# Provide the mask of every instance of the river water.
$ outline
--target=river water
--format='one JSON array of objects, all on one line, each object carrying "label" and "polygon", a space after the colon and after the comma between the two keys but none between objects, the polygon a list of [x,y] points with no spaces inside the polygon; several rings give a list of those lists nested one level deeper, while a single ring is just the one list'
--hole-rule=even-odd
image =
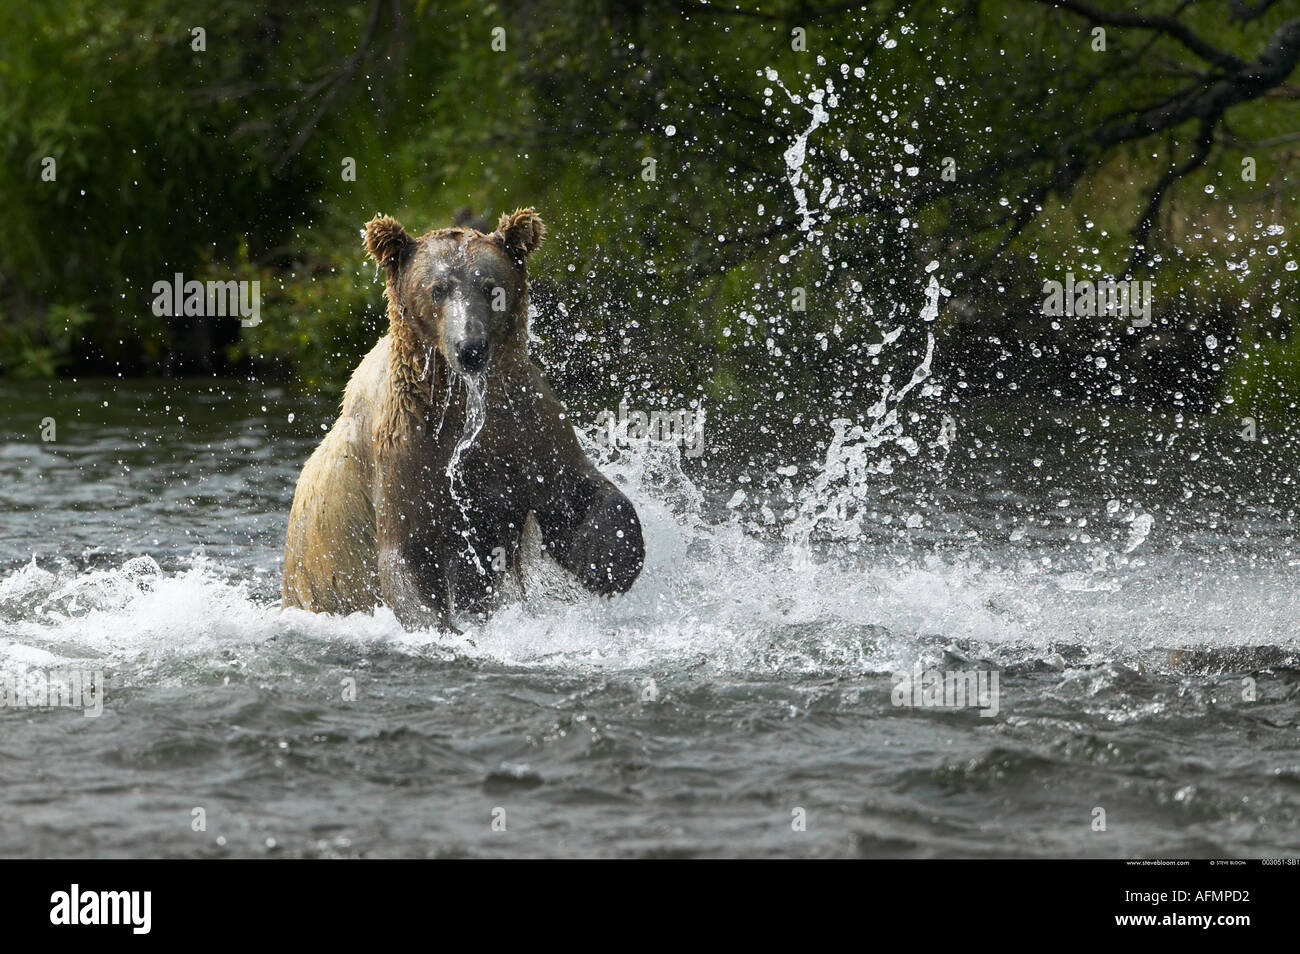
[{"label": "river water", "polygon": [[[1300,602],[1297,598],[1296,441],[1262,420],[1252,441],[1237,418],[1021,405],[951,409],[955,431],[925,467],[879,468],[863,444],[834,446],[829,428],[800,460],[738,455],[701,465],[661,446],[636,446],[603,460],[637,505],[647,532],[648,564],[631,593],[613,600],[574,599],[557,575],[540,571],[527,598],[457,636],[404,632],[387,611],[338,619],[278,608],[283,531],[297,473],[337,406],[250,383],[99,381],[0,385],[5,417],[0,459],[0,677],[14,684],[40,673],[103,672],[102,713],[8,703],[0,712],[0,854],[28,856],[547,856],[1230,857],[1300,853]],[[929,670],[997,675],[996,706],[898,705],[897,677]]]}]

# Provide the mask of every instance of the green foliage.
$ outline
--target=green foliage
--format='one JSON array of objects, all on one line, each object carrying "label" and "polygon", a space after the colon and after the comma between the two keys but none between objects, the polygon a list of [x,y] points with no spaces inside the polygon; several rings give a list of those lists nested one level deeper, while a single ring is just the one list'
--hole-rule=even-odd
[{"label": "green foliage", "polygon": [[53,377],[67,364],[74,345],[91,325],[93,317],[84,307],[73,304],[53,304],[39,316],[29,315],[16,319],[10,319],[0,316],[0,374],[20,379]]},{"label": "green foliage", "polygon": [[[1149,186],[1188,150],[1195,123],[1137,143],[1102,148],[1086,135],[1133,107],[1134,97],[1170,96],[1205,66],[1172,38],[1111,27],[1106,54],[1092,52],[1083,20],[1034,0],[978,0],[956,5],[870,1],[855,9],[793,1],[762,4],[762,16],[670,0],[400,3],[272,4],[133,1],[111,12],[88,0],[54,0],[0,11],[0,195],[9,218],[0,243],[0,304],[12,325],[0,339],[0,364],[8,374],[53,374],[64,368],[144,371],[164,365],[178,331],[150,312],[151,283],[173,275],[262,281],[262,321],[224,349],[226,362],[269,369],[311,390],[336,388],[384,326],[382,287],[360,249],[359,228],[379,211],[397,216],[413,232],[533,204],[548,221],[551,236],[534,261],[541,356],[562,387],[753,403],[767,399],[773,379],[808,383],[809,398],[841,403],[884,326],[905,322],[912,356],[926,331],[914,322],[931,260],[945,284],[978,303],[989,329],[1011,321],[1027,335],[1049,333],[1019,304],[1058,272],[1120,272]],[[1168,194],[1151,276],[1160,289],[1247,300],[1256,318],[1285,302],[1295,245],[1253,226],[1293,221],[1293,149],[1269,138],[1300,123],[1300,102],[1279,95],[1233,108],[1230,139]],[[1171,0],[1152,4],[1244,58],[1255,57],[1284,12],[1224,27],[1220,2],[1187,7]],[[784,153],[809,124],[812,91],[832,91],[829,120],[811,135],[803,185],[819,218],[803,233]],[[916,199],[916,191],[938,186],[944,156],[977,187]],[[1048,174],[1067,154],[1083,169],[1068,189]],[[1258,158],[1259,182],[1241,180],[1243,155]],[[57,182],[40,181],[42,157],[57,157]],[[207,51],[191,49],[191,27],[205,26]],[[791,49],[792,28],[807,29],[808,52]],[[1022,231],[1012,231],[1023,207],[1042,207]],[[806,288],[808,311],[791,309],[793,288]],[[839,206],[831,212],[820,195],[827,180]],[[491,49],[494,28],[505,29],[506,51]],[[645,158],[656,160],[656,181],[642,179]],[[341,175],[346,159],[355,160],[355,182]],[[940,333],[960,331],[946,316]]]}]

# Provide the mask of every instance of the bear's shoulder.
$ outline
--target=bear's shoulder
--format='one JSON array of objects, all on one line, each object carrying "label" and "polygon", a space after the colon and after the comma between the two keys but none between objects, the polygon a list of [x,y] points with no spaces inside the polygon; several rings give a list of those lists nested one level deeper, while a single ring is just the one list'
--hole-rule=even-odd
[{"label": "bear's shoulder", "polygon": [[342,404],[342,415],[352,416],[377,408],[388,387],[388,372],[391,354],[390,336],[386,335],[379,339],[353,372],[346,388]]}]

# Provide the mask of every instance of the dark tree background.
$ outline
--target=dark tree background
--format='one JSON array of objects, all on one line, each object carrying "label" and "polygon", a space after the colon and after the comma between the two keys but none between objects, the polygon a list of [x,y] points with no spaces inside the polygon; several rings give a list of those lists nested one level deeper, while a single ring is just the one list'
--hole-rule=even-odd
[{"label": "dark tree background", "polygon": [[[328,394],[383,330],[381,290],[360,248],[359,227],[377,211],[395,215],[414,231],[460,222],[483,225],[519,205],[535,205],[550,224],[550,239],[533,264],[540,358],[566,395],[644,394],[646,403],[700,400],[735,409],[786,401],[794,414],[862,416],[883,387],[902,387],[934,341],[934,380],[960,400],[1005,396],[1214,409],[1227,400],[1260,413],[1293,413],[1300,386],[1300,348],[1292,334],[1297,298],[1296,173],[1300,150],[1300,10],[1281,0],[977,0],[705,3],[700,0],[360,3],[132,2],[113,12],[87,0],[8,5],[0,15],[0,193],[7,220],[0,234],[0,367],[6,375],[217,373],[277,377]],[[1057,320],[1042,314],[1042,282],[1065,276],[1150,279],[1156,300],[1152,326],[1134,330],[1124,318]],[[154,317],[150,286],[178,271],[188,277],[262,281],[262,324]],[[931,278],[944,288],[937,316],[923,311]]]}]

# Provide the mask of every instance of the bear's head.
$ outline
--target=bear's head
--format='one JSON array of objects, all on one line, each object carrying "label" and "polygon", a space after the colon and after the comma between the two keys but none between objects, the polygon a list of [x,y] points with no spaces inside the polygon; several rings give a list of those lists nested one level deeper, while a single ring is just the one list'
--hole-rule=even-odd
[{"label": "bear's head", "polygon": [[476,375],[490,366],[494,353],[505,347],[523,346],[528,293],[527,258],[540,244],[545,230],[541,218],[529,207],[501,217],[496,231],[486,234],[470,228],[451,228],[432,231],[418,239],[411,237],[395,219],[377,215],[365,228],[365,245],[370,255],[385,269],[392,333],[423,351],[436,347],[453,371]]}]

